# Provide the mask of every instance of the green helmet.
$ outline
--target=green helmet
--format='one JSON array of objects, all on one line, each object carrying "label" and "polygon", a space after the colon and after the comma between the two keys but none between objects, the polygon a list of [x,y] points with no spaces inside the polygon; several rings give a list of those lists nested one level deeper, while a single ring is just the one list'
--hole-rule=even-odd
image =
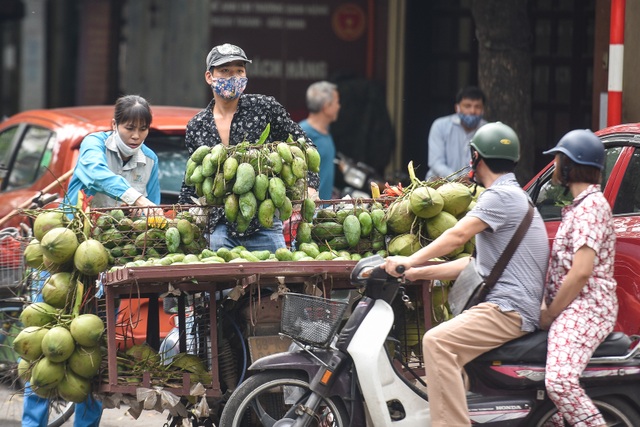
[{"label": "green helmet", "polygon": [[507,159],[516,162],[519,160],[520,152],[520,145],[518,137],[514,130],[501,122],[496,122],[492,123],[488,123],[479,128],[469,144],[479,153],[481,157],[488,159]]}]

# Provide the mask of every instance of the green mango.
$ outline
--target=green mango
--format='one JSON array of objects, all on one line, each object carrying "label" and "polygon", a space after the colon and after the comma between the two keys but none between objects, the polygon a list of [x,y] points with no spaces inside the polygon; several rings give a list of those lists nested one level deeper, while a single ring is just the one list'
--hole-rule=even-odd
[{"label": "green mango", "polygon": [[285,163],[291,164],[293,160],[293,156],[290,147],[287,143],[281,142],[277,144],[276,148],[277,152]]},{"label": "green mango", "polygon": [[280,175],[284,183],[287,187],[290,187],[294,185],[297,179],[293,172],[291,165],[284,163]]},{"label": "green mango", "polygon": [[276,152],[271,152],[268,156],[268,161],[272,171],[275,174],[280,174],[282,169],[283,163],[282,159],[278,153]]},{"label": "green mango", "polygon": [[209,154],[206,154],[202,161],[202,175],[206,177],[210,177],[211,176],[215,173],[216,169],[217,166],[214,166],[211,153],[207,153]]},{"label": "green mango", "polygon": [[194,184],[191,180],[191,177],[194,172],[197,165],[190,157],[187,161],[184,179],[186,185],[191,186]]},{"label": "green mango", "polygon": [[361,212],[358,216],[358,219],[360,223],[361,229],[361,235],[367,237],[371,234],[371,233],[373,226],[372,218],[368,212],[364,211],[365,212]]},{"label": "green mango", "polygon": [[255,215],[257,211],[258,205],[256,198],[252,192],[247,192],[239,196],[239,204],[240,214],[247,220],[251,220]]},{"label": "green mango", "polygon": [[224,173],[219,173],[215,175],[213,186],[213,192],[212,192],[214,197],[219,198],[224,197],[228,191],[228,187],[227,182],[224,178]]},{"label": "green mango", "polygon": [[236,173],[236,180],[233,186],[232,191],[236,194],[241,195],[246,193],[250,191],[253,187],[255,182],[256,174],[254,169],[252,165],[248,163],[241,163],[238,167]]},{"label": "green mango", "polygon": [[190,181],[194,183],[195,184],[201,183],[204,181],[205,177],[202,173],[202,165],[197,165],[195,168],[193,173],[190,178]]},{"label": "green mango", "polygon": [[208,146],[204,145],[197,148],[192,154],[190,158],[191,160],[197,164],[201,164],[205,156],[209,153],[211,148]]},{"label": "green mango", "polygon": [[319,254],[320,252],[317,244],[311,243],[301,243],[299,246],[300,250],[309,256],[315,259]]},{"label": "green mango", "polygon": [[235,178],[237,170],[239,164],[237,158],[233,157],[228,157],[225,161],[223,165],[223,174],[225,181],[230,181]]},{"label": "green mango", "polygon": [[306,149],[306,158],[308,170],[315,173],[319,173],[320,169],[321,158],[319,153],[316,148],[312,146],[308,146]]},{"label": "green mango", "polygon": [[273,177],[269,180],[268,193],[269,191],[269,196],[273,201],[276,208],[281,208],[284,202],[286,195],[286,188],[284,183],[282,179],[278,177]]},{"label": "green mango", "polygon": [[306,178],[307,170],[307,166],[306,161],[301,157],[296,157],[298,156],[294,157],[294,158],[291,166],[293,175],[297,178],[300,179]]},{"label": "green mango", "polygon": [[352,214],[345,218],[343,225],[344,235],[350,247],[353,248],[357,246],[361,236],[361,227],[360,223],[358,219],[359,218]]},{"label": "green mango", "polygon": [[298,225],[296,237],[296,241],[302,243],[311,243],[312,239],[311,235],[311,231],[312,227],[310,223],[306,222],[300,222]]},{"label": "green mango", "polygon": [[279,212],[279,218],[281,221],[285,221],[288,219],[292,216],[293,208],[291,200],[287,197],[285,196],[282,206],[278,208]]},{"label": "green mango", "polygon": [[271,199],[266,199],[260,203],[258,210],[258,219],[261,225],[266,228],[273,228],[273,220],[275,212],[275,205]]},{"label": "green mango", "polygon": [[305,198],[303,202],[301,210],[302,218],[306,222],[310,223],[314,220],[313,219],[315,212],[316,205],[314,201],[313,200],[309,198]]},{"label": "green mango", "polygon": [[239,201],[237,195],[232,193],[227,196],[224,201],[224,208],[225,218],[230,222],[235,222],[237,218],[239,210]]},{"label": "green mango", "polygon": [[261,201],[265,200],[267,193],[269,185],[269,179],[266,175],[261,173],[256,176],[254,185],[252,190],[257,200]]}]

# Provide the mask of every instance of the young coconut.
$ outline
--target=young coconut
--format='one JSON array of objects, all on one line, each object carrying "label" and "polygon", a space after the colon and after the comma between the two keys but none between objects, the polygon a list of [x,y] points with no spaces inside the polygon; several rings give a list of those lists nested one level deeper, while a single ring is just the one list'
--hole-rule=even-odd
[{"label": "young coconut", "polygon": [[71,304],[75,295],[75,290],[77,285],[77,281],[73,279],[72,274],[67,272],[60,272],[54,274],[47,279],[42,289],[42,297],[46,303],[56,308],[63,309]]},{"label": "young coconut", "polygon": [[75,267],[82,273],[86,275],[96,275],[107,268],[109,261],[109,255],[102,243],[94,239],[88,239],[80,244],[75,252],[73,259]]},{"label": "young coconut", "polygon": [[40,242],[44,236],[49,231],[55,228],[64,227],[68,220],[63,212],[59,211],[49,210],[51,211],[44,211],[38,215],[34,222],[33,230],[35,238]]},{"label": "young coconut", "polygon": [[93,347],[86,347],[78,345],[70,357],[67,361],[68,368],[76,374],[84,378],[89,379],[93,378],[99,371],[102,358],[102,353],[99,346]]},{"label": "young coconut", "polygon": [[31,326],[44,326],[48,325],[54,321],[56,314],[58,314],[58,309],[44,302],[37,302],[28,305],[21,313],[19,319],[22,324],[26,327]]},{"label": "young coconut", "polygon": [[30,267],[36,269],[41,268],[43,261],[43,251],[39,241],[36,239],[32,239],[29,243],[25,249],[24,254],[24,259],[26,264]]},{"label": "young coconut", "polygon": [[55,388],[65,375],[65,364],[53,362],[45,357],[39,360],[33,367],[30,382],[33,390],[38,396],[48,398],[55,392]]},{"label": "young coconut", "polygon": [[58,394],[65,400],[76,403],[80,403],[86,400],[91,390],[91,385],[89,380],[78,375],[68,370],[65,375],[57,385]]},{"label": "young coconut", "polygon": [[72,230],[62,227],[58,227],[47,232],[40,242],[43,253],[43,255],[51,261],[57,264],[63,264],[73,259],[74,254],[79,244],[76,235]]},{"label": "young coconut", "polygon": [[73,338],[80,345],[87,347],[93,347],[98,345],[105,329],[104,322],[97,315],[91,314],[83,314],[73,319],[70,325],[70,331]]},{"label": "young coconut", "polygon": [[22,358],[28,361],[33,361],[39,358],[43,354],[42,349],[42,342],[44,337],[48,332],[49,330],[45,328],[37,326],[30,326],[23,329],[13,341],[13,348]]},{"label": "young coconut", "polygon": [[438,190],[444,202],[443,210],[451,214],[455,217],[466,211],[467,208],[472,200],[471,190],[464,184],[457,182],[449,182],[439,187]]},{"label": "young coconut", "polygon": [[44,355],[53,362],[64,362],[69,358],[75,349],[75,343],[69,330],[62,326],[55,326],[47,332],[42,341],[42,350]]}]

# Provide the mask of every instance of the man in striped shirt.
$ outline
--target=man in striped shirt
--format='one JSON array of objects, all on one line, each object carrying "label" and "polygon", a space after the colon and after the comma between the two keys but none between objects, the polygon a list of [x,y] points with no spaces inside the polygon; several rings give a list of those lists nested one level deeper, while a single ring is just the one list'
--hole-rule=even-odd
[{"label": "man in striped shirt", "polygon": [[[535,208],[531,224],[500,277],[483,302],[463,312],[454,318],[427,331],[422,341],[431,417],[433,427],[458,427],[471,425],[466,405],[466,394],[461,373],[464,365],[484,353],[537,329],[549,256],[549,248],[545,226],[539,214]],[[529,197],[520,187],[513,173],[519,157],[519,140],[514,130],[499,122],[486,124],[479,129],[471,142],[472,171],[474,180],[487,188],[479,197],[474,208],[452,228],[446,231],[430,244],[408,257],[388,257],[384,267],[389,274],[397,275],[396,268],[401,265],[405,267],[405,276],[409,280],[455,279],[470,261],[469,257],[436,265],[424,266],[425,262],[438,257],[445,256],[475,237],[477,254],[476,269],[481,276],[487,277],[503,252],[529,209]]]}]

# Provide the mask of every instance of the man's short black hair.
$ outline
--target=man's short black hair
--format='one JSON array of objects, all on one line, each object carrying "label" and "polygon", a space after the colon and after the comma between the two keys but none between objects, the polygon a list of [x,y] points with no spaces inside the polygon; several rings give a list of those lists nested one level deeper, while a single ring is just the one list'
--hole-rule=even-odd
[{"label": "man's short black hair", "polygon": [[488,158],[483,158],[484,161],[488,168],[495,174],[501,174],[514,172],[517,163],[512,161],[508,159]]},{"label": "man's short black hair", "polygon": [[473,86],[468,86],[459,90],[456,96],[456,104],[461,102],[463,98],[464,99],[478,100],[482,100],[483,104],[486,104],[486,97],[483,91],[479,87]]}]

